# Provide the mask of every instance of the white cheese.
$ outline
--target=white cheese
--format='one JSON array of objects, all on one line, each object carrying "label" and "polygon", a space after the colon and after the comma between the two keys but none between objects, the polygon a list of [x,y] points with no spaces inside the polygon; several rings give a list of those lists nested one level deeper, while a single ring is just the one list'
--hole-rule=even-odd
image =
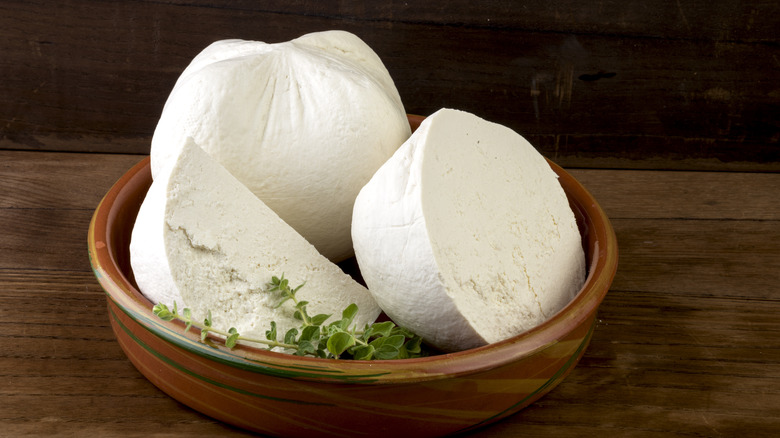
[{"label": "white cheese", "polygon": [[289,328],[301,326],[293,317],[294,309],[291,301],[276,309],[278,298],[266,291],[266,286],[273,276],[285,275],[293,287],[305,282],[305,286],[297,293],[297,299],[308,301],[309,314],[334,314],[333,319],[340,319],[342,310],[352,303],[357,304],[360,311],[355,321],[359,327],[374,321],[381,311],[367,290],[329,261],[227,171],[194,143],[189,140],[172,166],[159,172],[142,204],[132,233],[130,246],[131,264],[136,281],[142,293],[155,303],[162,302],[170,306],[175,300],[179,308],[190,307],[196,320],[202,320],[210,309],[214,326],[225,330],[234,325],[241,334],[263,339],[271,321],[276,321],[281,337]]},{"label": "white cheese", "polygon": [[523,137],[509,129],[461,111],[442,109],[426,119],[420,127],[378,171],[360,193],[354,205],[352,234],[357,260],[366,283],[385,313],[397,323],[417,333],[431,344],[448,351],[462,350],[505,339],[534,327],[562,309],[578,292],[585,279],[584,251],[575,218],[556,176],[545,160]]},{"label": "white cheese", "polygon": [[401,99],[388,72],[375,52],[355,35],[340,30],[308,34],[288,42],[269,44],[260,41],[226,40],[215,42],[195,57],[181,75],[166,102],[152,140],[151,155],[153,178],[178,155],[178,149],[189,136],[333,262],[352,256],[350,229],[353,202],[359,190],[411,133]]}]

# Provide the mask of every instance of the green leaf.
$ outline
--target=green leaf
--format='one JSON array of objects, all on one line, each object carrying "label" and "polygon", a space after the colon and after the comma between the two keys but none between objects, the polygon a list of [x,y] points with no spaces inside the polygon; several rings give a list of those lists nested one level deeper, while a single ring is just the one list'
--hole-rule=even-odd
[{"label": "green leaf", "polygon": [[294,354],[302,356],[307,355],[307,354],[316,355],[318,348],[318,344],[310,341],[299,341],[297,350]]},{"label": "green leaf", "polygon": [[298,343],[298,349],[295,353],[299,355],[314,354],[319,350],[320,332],[319,327],[315,326],[305,326],[302,331]]},{"label": "green leaf", "polygon": [[346,332],[339,332],[328,338],[327,345],[327,349],[337,358],[347,349],[355,344],[355,338],[350,334]]},{"label": "green leaf", "polygon": [[301,301],[296,303],[296,311],[293,315],[295,319],[300,319],[298,320],[306,321],[310,319],[308,314],[306,308],[308,301]]},{"label": "green leaf", "polygon": [[207,338],[209,332],[208,328],[204,328],[202,329],[201,330],[201,342],[205,342]]},{"label": "green leaf", "polygon": [[402,335],[407,338],[412,338],[417,337],[417,335],[411,331],[403,327],[397,326],[392,330],[391,335]]},{"label": "green leaf", "polygon": [[319,314],[312,317],[310,322],[312,325],[319,326],[323,323],[329,318],[330,318],[331,314]]},{"label": "green leaf", "polygon": [[162,303],[157,303],[153,308],[153,313],[161,319],[165,321],[170,321],[176,317],[169,309],[166,305]]},{"label": "green leaf", "polygon": [[352,323],[354,319],[358,312],[358,307],[356,304],[352,303],[342,312],[342,316],[341,323],[342,328],[346,330]]},{"label": "green leaf", "polygon": [[282,306],[285,302],[286,302],[293,298],[289,296],[284,296],[274,307],[274,308],[278,308]]},{"label": "green leaf", "polygon": [[284,339],[284,343],[287,344],[297,344],[296,337],[298,334],[298,329],[294,328],[290,328],[285,334]]},{"label": "green leaf", "polygon": [[372,337],[379,336],[390,336],[391,332],[395,327],[395,324],[391,321],[384,321],[386,322],[375,323],[368,327],[368,328],[364,333],[364,339],[368,340]]},{"label": "green leaf", "polygon": [[335,321],[325,327],[325,331],[327,334],[327,336],[332,336],[337,333],[344,332],[347,330],[342,329],[340,325],[340,319],[339,321]]},{"label": "green leaf", "polygon": [[412,336],[403,346],[410,355],[419,355],[422,351],[421,347],[422,339],[420,336]]},{"label": "green leaf", "polygon": [[276,341],[277,339],[277,325],[275,321],[271,321],[270,325],[270,329],[265,332],[266,339],[272,341]]},{"label": "green leaf", "polygon": [[204,326],[208,328],[210,328],[212,325],[212,317],[211,312],[209,309],[207,316],[204,321]]},{"label": "green leaf", "polygon": [[231,327],[228,332],[230,334],[227,338],[225,342],[225,344],[227,347],[232,349],[236,346],[238,339],[240,335],[235,327]]},{"label": "green leaf", "polygon": [[303,341],[318,341],[320,336],[320,331],[319,327],[315,326],[307,326],[302,329],[300,340]]},{"label": "green leaf", "polygon": [[192,326],[192,319],[191,310],[188,308],[184,308],[183,311],[183,317],[186,324],[185,328],[185,332],[188,332]]},{"label": "green leaf", "polygon": [[401,335],[394,335],[387,337],[379,337],[370,343],[376,350],[374,353],[374,357],[381,360],[394,359],[398,357],[405,338]]},{"label": "green leaf", "polygon": [[305,284],[305,282],[299,285],[294,289],[291,292],[292,295],[294,296]]},{"label": "green leaf", "polygon": [[361,346],[353,351],[353,359],[358,360],[371,360],[374,354],[375,350],[374,346],[369,345],[365,346]]}]

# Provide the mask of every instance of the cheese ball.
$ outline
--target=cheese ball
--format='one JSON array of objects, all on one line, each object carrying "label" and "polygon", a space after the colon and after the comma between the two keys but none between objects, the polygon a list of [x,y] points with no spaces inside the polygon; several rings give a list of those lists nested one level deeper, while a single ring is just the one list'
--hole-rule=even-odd
[{"label": "cheese ball", "polygon": [[198,54],[180,76],[165,105],[152,139],[151,162],[153,178],[173,163],[189,137],[194,141],[331,261],[340,261],[353,255],[350,231],[352,208],[357,193],[376,171],[411,134],[402,101],[388,72],[374,51],[355,35],[341,31],[328,31],[305,35],[287,42],[272,44],[256,41],[232,40],[217,41]]}]

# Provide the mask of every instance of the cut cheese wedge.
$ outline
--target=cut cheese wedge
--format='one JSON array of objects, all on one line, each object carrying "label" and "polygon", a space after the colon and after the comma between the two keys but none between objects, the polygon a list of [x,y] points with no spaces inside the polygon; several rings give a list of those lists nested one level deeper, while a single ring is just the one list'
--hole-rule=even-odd
[{"label": "cut cheese wedge", "polygon": [[308,302],[309,314],[334,314],[333,319],[340,319],[342,310],[352,303],[357,304],[360,311],[354,322],[360,327],[375,320],[381,311],[368,291],[321,254],[225,169],[189,139],[171,166],[158,173],[141,207],[132,234],[130,248],[132,269],[140,291],[153,302],[190,308],[196,321],[202,320],[210,310],[214,327],[224,329],[235,326],[241,335],[264,338],[271,321],[275,321],[281,335],[288,329],[300,326],[300,321],[293,318],[294,310],[291,300],[276,309],[279,298],[266,290],[273,276],[286,276],[292,288],[305,281],[305,286],[296,294],[299,300]]},{"label": "cut cheese wedge", "polygon": [[357,197],[353,213],[352,236],[358,264],[368,287],[386,314],[398,324],[412,330],[429,343],[446,351],[462,350],[506,339],[536,326],[563,308],[578,292],[585,279],[585,259],[576,220],[555,174],[546,161],[523,137],[509,129],[464,112],[444,108],[426,119],[408,141],[379,169]]}]

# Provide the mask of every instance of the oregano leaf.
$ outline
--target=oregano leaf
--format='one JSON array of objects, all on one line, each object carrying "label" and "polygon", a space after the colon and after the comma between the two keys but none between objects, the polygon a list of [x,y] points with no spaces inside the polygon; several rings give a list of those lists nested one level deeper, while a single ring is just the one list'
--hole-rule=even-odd
[{"label": "oregano leaf", "polygon": [[170,321],[176,317],[169,309],[166,305],[162,303],[157,303],[153,308],[153,312],[156,316],[165,321]]},{"label": "oregano leaf", "polygon": [[276,341],[277,337],[277,325],[275,321],[271,321],[270,325],[270,329],[265,332],[266,339],[272,341]]},{"label": "oregano leaf", "polygon": [[339,332],[329,337],[327,341],[327,350],[337,358],[347,349],[355,344],[355,338],[350,333],[344,332]]},{"label": "oregano leaf", "polygon": [[352,323],[354,319],[358,312],[358,306],[352,302],[342,313],[342,318],[340,323],[342,328],[346,330]]},{"label": "oregano leaf", "polygon": [[379,360],[389,360],[398,358],[399,354],[399,349],[388,344],[384,344],[377,348],[374,353],[374,357]]},{"label": "oregano leaf", "polygon": [[192,326],[192,319],[191,310],[188,308],[184,308],[183,311],[183,319],[185,322],[185,332],[188,332]]},{"label": "oregano leaf", "polygon": [[314,342],[319,341],[320,333],[319,327],[315,326],[307,326],[303,328],[300,336],[300,340],[304,340]]},{"label": "oregano leaf", "polygon": [[371,360],[373,357],[375,351],[374,347],[370,345],[361,346],[353,351],[353,359],[358,360]]},{"label": "oregano leaf", "polygon": [[284,339],[284,343],[287,344],[295,344],[296,342],[296,337],[298,334],[298,329],[294,328],[290,328],[285,334]]},{"label": "oregano leaf", "polygon": [[391,332],[395,327],[395,324],[391,321],[383,321],[385,322],[376,323],[372,324],[366,332],[365,336],[367,340],[375,336],[390,336]]},{"label": "oregano leaf", "polygon": [[298,348],[295,354],[302,356],[308,354],[316,355],[318,348],[318,342],[313,342],[310,340],[299,340],[298,344]]},{"label": "oregano leaf", "polygon": [[404,345],[405,350],[412,355],[420,354],[422,349],[421,350],[422,337],[414,335]]},{"label": "oregano leaf", "polygon": [[238,339],[240,335],[235,327],[231,327],[228,332],[230,334],[227,338],[225,342],[226,347],[231,348],[231,349],[236,346],[237,342]]},{"label": "oregano leaf", "polygon": [[302,331],[298,341],[298,349],[297,353],[301,355],[310,354],[315,354],[319,350],[320,334],[319,326],[305,326]]},{"label": "oregano leaf", "polygon": [[311,318],[310,322],[312,325],[319,326],[327,320],[332,315],[328,314],[319,314],[312,317]]},{"label": "oregano leaf", "polygon": [[374,356],[378,359],[383,360],[397,358],[404,341],[404,337],[400,335],[392,335],[394,336],[380,337],[369,343],[375,348]]}]

